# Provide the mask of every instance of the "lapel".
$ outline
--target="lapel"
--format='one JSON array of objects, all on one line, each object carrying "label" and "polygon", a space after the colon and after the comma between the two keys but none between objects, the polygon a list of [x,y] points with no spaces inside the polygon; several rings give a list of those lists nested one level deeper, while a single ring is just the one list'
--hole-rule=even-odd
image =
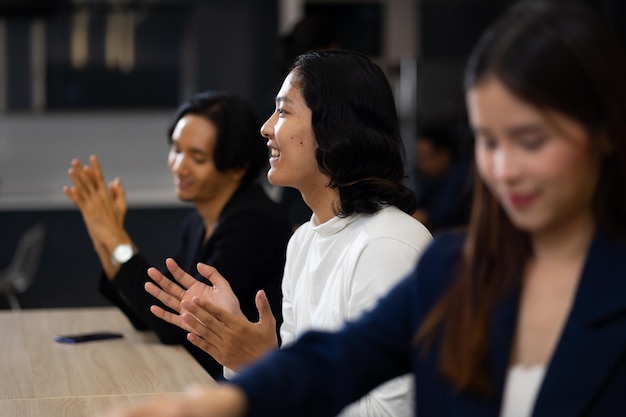
[{"label": "lapel", "polygon": [[611,369],[623,354],[626,349],[626,245],[615,242],[598,231],[591,245],[571,312],[548,368],[535,405],[533,417],[554,416],[565,417],[582,415],[589,406],[607,378]]},{"label": "lapel", "polygon": [[[612,240],[598,231],[591,245],[571,312],[546,373],[534,408],[533,417],[560,417],[579,416],[583,414],[626,349],[626,245]],[[460,394],[453,396],[451,407],[452,414],[476,417],[495,417],[499,415],[505,381],[508,370],[519,305],[519,293],[508,299],[496,309],[490,328],[492,379],[497,390],[493,401],[480,401],[473,395]]]}]

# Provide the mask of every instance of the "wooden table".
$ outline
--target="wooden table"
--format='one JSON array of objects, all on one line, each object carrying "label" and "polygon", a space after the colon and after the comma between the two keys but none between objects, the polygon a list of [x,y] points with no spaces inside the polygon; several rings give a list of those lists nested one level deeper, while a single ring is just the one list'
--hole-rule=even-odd
[{"label": "wooden table", "polygon": [[[7,311],[0,312],[0,417],[32,417],[37,416],[54,417],[93,416],[106,410],[113,405],[128,404],[162,393],[179,392],[192,383],[215,383],[212,379],[183,347],[162,345],[153,333],[136,331],[121,312],[114,308],[95,308]],[[94,331],[112,331],[124,333],[123,339],[90,342],[74,345],[54,342],[54,335],[80,333]]]}]

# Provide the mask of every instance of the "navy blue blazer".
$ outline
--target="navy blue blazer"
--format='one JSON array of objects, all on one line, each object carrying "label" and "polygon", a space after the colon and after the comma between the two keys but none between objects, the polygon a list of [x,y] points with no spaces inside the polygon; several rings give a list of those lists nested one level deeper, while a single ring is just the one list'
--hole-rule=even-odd
[{"label": "navy blue blazer", "polygon": [[[413,345],[414,336],[425,315],[448,287],[461,252],[464,236],[459,234],[446,234],[437,238],[421,258],[417,268],[370,312],[338,333],[309,332],[291,347],[275,352],[231,381],[243,389],[249,399],[249,416],[314,416],[335,415],[345,406],[384,381],[412,371],[416,378],[417,417],[437,416],[474,417],[499,416],[504,383],[508,367],[517,316],[519,294],[513,295],[497,309],[490,324],[491,367],[497,391],[489,400],[464,392],[456,392],[448,381],[440,376],[437,369],[437,342],[427,354]],[[572,308],[539,392],[533,413],[533,417],[614,416],[626,415],[626,243],[616,241],[602,233],[597,233],[592,242]]]}]

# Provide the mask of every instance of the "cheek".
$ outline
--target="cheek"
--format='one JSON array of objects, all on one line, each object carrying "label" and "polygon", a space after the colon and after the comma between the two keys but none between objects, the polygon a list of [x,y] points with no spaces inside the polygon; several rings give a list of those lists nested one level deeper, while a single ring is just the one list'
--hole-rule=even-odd
[{"label": "cheek", "polygon": [[593,163],[587,154],[583,154],[582,151],[570,151],[555,152],[543,159],[539,163],[535,165],[536,170],[546,179],[567,183],[579,183],[590,179],[589,177],[594,175]]},{"label": "cheek", "polygon": [[490,153],[483,149],[475,150],[475,159],[476,169],[480,178],[485,182],[488,183],[490,182],[492,167],[492,163]]}]

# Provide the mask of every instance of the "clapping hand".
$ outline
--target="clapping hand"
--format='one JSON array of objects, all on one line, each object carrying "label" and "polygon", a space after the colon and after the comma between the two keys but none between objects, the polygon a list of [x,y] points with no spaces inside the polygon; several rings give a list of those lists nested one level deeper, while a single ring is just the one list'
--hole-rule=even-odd
[{"label": "clapping hand", "polygon": [[188,340],[212,356],[223,365],[232,369],[236,369],[259,358],[269,351],[279,347],[276,332],[276,322],[265,294],[262,290],[257,293],[255,301],[259,314],[259,321],[255,323],[250,322],[241,311],[238,300],[227,281],[215,268],[202,263],[198,263],[198,272],[210,281],[212,286],[202,283],[181,269],[170,257],[166,262],[166,266],[178,284],[168,279],[155,268],[149,268],[148,274],[156,284],[148,282],[145,286],[146,291],[177,313],[172,313],[158,306],[151,306],[151,312],[156,316],[189,332]]}]

